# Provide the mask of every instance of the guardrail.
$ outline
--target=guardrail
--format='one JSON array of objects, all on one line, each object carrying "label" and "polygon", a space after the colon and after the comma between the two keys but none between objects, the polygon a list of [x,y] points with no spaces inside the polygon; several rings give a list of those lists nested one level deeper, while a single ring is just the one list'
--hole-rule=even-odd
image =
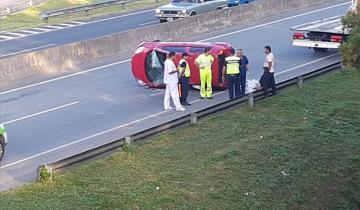
[{"label": "guardrail", "polygon": [[6,7],[0,8],[0,18],[3,17],[9,16],[15,14],[24,10],[30,7],[34,6],[39,5],[48,1],[50,0],[23,0],[23,1],[15,5]]},{"label": "guardrail", "polygon": [[43,20],[47,20],[52,17],[55,17],[70,14],[82,12],[85,12],[86,15],[88,15],[88,12],[91,10],[107,7],[113,6],[120,5],[123,7],[127,4],[136,1],[134,0],[109,0],[103,2],[85,5],[68,8],[61,9],[48,11],[45,11],[40,14],[40,16]]},{"label": "guardrail", "polygon": [[[187,123],[196,124],[199,119],[218,112],[236,107],[245,102],[248,102],[250,107],[254,106],[254,102],[265,98],[262,91],[257,91],[253,93],[250,93],[246,96],[235,100],[226,101],[204,109],[200,111],[189,114],[166,123],[131,135],[126,137],[84,152],[49,164],[39,166],[38,171],[38,179],[40,181],[39,172],[45,168],[50,174],[61,171],[69,167],[83,162],[92,159],[105,156],[121,149],[125,145],[165,131]],[[337,61],[323,68],[313,71],[310,73],[304,74],[277,84],[277,89],[280,90],[293,85],[296,85],[300,88],[302,88],[304,81],[335,70],[341,68],[341,61]]]}]

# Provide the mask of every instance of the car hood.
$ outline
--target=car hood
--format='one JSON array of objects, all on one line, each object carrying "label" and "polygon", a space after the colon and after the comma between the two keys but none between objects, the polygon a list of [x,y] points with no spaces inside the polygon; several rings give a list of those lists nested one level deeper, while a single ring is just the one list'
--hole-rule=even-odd
[{"label": "car hood", "polygon": [[186,3],[171,3],[173,4],[168,4],[160,7],[157,9],[164,10],[180,10],[190,8],[194,6],[196,4]]}]

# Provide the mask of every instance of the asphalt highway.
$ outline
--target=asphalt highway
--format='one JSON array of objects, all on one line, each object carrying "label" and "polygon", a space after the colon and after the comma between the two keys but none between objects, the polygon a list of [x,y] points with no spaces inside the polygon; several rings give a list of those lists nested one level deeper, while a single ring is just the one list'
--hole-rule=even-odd
[{"label": "asphalt highway", "polygon": [[[24,184],[35,179],[37,165],[52,162],[73,155],[77,153],[128,135],[146,127],[152,126],[227,99],[227,92],[217,92],[213,101],[200,101],[198,91],[191,91],[190,100],[193,104],[186,113],[168,112],[163,111],[163,90],[144,89],[135,82],[131,73],[129,59],[124,57],[115,63],[109,63],[104,66],[93,69],[84,69],[84,73],[59,79],[8,90],[0,92],[0,121],[4,123],[8,130],[10,140],[3,160],[0,164],[0,190],[6,189]],[[250,78],[259,79],[261,74],[264,57],[263,49],[264,45],[271,45],[275,55],[275,65],[276,77],[278,82],[325,65],[338,57],[338,52],[316,53],[305,48],[298,48],[291,45],[292,33],[289,28],[295,25],[333,16],[344,14],[349,5],[347,1],[335,0],[319,6],[276,16],[255,22],[246,26],[240,26],[189,39],[193,41],[207,41],[212,42],[225,41],[230,43],[236,48],[242,48],[250,61]],[[100,33],[101,30],[94,29],[92,32]]]},{"label": "asphalt highway", "polygon": [[150,10],[137,11],[130,13],[114,16],[86,21],[75,21],[63,24],[58,24],[47,27],[39,27],[31,29],[15,31],[10,33],[6,32],[0,33],[0,58],[6,57],[47,48],[85,40],[91,39],[115,33],[126,31],[133,29],[155,24],[159,24],[159,20],[155,16],[155,9],[148,9]]}]

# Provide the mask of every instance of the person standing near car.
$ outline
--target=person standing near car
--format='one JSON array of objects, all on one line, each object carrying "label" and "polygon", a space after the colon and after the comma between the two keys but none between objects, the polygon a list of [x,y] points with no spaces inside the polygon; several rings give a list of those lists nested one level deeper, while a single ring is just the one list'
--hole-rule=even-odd
[{"label": "person standing near car", "polygon": [[274,56],[272,52],[272,50],[270,46],[265,46],[265,58],[264,67],[266,67],[267,68],[269,73],[270,73],[269,84],[270,82],[269,86],[271,87],[272,91],[272,95],[276,95],[276,85],[274,76],[275,68],[275,63]]},{"label": "person standing near car", "polygon": [[166,111],[174,109],[172,108],[170,104],[170,99],[171,97],[176,108],[176,111],[185,111],[185,109],[181,104],[179,99],[178,84],[178,72],[176,67],[174,63],[175,53],[176,52],[170,52],[167,57],[166,61],[164,63],[164,83],[166,86],[164,100],[164,108]]},{"label": "person standing near car", "polygon": [[201,94],[201,99],[212,99],[212,65],[214,61],[214,57],[210,54],[210,48],[205,48],[204,53],[200,55],[196,58],[195,63],[197,66],[200,72],[201,87],[200,96]]},{"label": "person standing near car", "polygon": [[179,72],[179,80],[181,93],[180,100],[181,104],[185,106],[189,106],[192,105],[188,103],[187,100],[189,89],[189,83],[190,73],[191,75],[190,67],[187,61],[188,55],[189,54],[185,52],[183,53],[182,54],[182,58],[179,62],[178,70]]},{"label": "person standing near car", "polygon": [[230,100],[240,97],[240,58],[237,56],[235,56],[235,51],[234,49],[230,49],[230,56],[225,59],[226,64],[223,69],[222,75],[222,79],[223,83],[226,79],[228,87]]},{"label": "person standing near car", "polygon": [[249,62],[247,58],[247,56],[243,55],[243,50],[238,48],[237,55],[240,59],[240,87],[241,91],[240,97],[244,96],[245,95],[246,85],[247,78],[248,66]]}]

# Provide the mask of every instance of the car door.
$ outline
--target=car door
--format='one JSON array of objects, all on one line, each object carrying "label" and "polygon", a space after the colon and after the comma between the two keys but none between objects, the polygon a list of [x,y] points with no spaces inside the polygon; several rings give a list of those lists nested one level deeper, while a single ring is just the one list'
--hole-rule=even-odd
[{"label": "car door", "polygon": [[198,0],[196,4],[196,6],[194,6],[194,10],[195,10],[197,14],[201,14],[207,12],[207,5],[205,1],[206,0]]},{"label": "car door", "polygon": [[228,6],[227,5],[227,0],[212,0],[212,4],[214,5],[215,9],[215,10],[219,8],[220,7]]}]

